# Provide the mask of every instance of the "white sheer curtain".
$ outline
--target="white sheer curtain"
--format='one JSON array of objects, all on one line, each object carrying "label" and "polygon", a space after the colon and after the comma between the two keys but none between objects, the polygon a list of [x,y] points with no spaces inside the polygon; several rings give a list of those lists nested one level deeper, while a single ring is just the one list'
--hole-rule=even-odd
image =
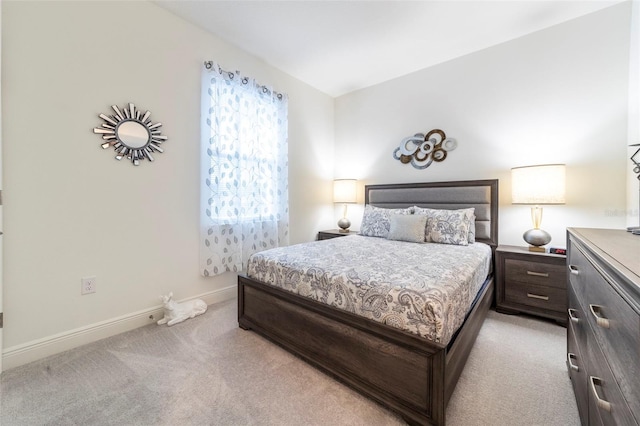
[{"label": "white sheer curtain", "polygon": [[288,200],[288,100],[286,95],[278,93],[237,72],[225,72],[216,63],[206,62],[202,83],[201,206],[201,221],[200,269],[204,276],[216,275],[228,271],[238,272],[245,269],[248,257],[255,252],[288,244],[289,211]]}]

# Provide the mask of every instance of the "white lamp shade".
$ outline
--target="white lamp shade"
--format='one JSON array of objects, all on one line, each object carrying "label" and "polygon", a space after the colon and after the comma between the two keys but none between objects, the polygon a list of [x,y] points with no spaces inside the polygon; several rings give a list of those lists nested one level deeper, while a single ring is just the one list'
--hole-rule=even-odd
[{"label": "white lamp shade", "polygon": [[334,203],[354,203],[357,201],[356,180],[354,179],[338,179],[334,180],[334,184],[333,199]]},{"label": "white lamp shade", "polygon": [[549,165],[542,165],[518,167],[512,169],[512,204],[565,204],[565,164],[551,164]]}]

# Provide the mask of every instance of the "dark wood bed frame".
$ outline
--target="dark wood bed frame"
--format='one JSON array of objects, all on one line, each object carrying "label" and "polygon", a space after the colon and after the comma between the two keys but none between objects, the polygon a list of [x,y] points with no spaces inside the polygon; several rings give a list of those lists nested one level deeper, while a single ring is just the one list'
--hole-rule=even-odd
[{"label": "dark wood bed frame", "polygon": [[[238,276],[238,320],[240,328],[253,330],[342,382],[400,415],[410,424],[444,425],[446,407],[494,297],[494,282],[492,273],[486,281],[464,323],[449,344],[445,346],[383,324],[375,322],[268,285],[242,275]],[[385,207],[403,207],[415,205],[436,208],[455,208],[476,207],[477,240],[489,244],[495,252],[498,236],[498,180],[476,180],[470,181],[382,185],[369,185],[365,187],[365,203]]]}]

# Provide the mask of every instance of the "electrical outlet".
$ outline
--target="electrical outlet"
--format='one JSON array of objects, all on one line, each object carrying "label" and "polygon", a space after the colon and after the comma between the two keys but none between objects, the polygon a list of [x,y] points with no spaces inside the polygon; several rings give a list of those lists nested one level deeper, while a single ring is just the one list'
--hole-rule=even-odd
[{"label": "electrical outlet", "polygon": [[95,276],[92,276],[88,277],[83,277],[81,280],[81,295],[84,295],[97,292],[96,291],[96,278]]}]

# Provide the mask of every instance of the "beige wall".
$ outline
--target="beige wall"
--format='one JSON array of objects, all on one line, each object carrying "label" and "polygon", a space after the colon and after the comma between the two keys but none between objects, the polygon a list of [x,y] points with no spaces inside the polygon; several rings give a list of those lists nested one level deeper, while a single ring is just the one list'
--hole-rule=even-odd
[{"label": "beige wall", "polygon": [[[627,131],[630,3],[624,3],[584,17],[375,86],[345,95],[336,99],[336,175],[348,174],[367,183],[436,181],[500,178],[500,243],[523,245],[521,234],[531,227],[529,206],[511,206],[510,169],[517,166],[550,163],[567,163],[567,205],[545,207],[543,226],[553,236],[552,245],[565,247],[565,227],[570,226],[620,228],[625,226],[627,159],[626,151]],[[404,137],[435,128],[443,129],[449,136],[458,139],[458,146],[444,162],[419,170],[392,159],[392,152]],[[352,207],[351,218],[356,230],[359,226],[359,213]]]},{"label": "beige wall", "polygon": [[[628,137],[627,141],[629,145],[640,143],[640,0],[633,0],[632,5],[631,33],[629,72],[629,86]],[[627,207],[627,226],[640,226],[639,188],[640,184],[637,173],[633,173],[633,163],[629,160],[627,163],[628,172],[627,195],[628,202]],[[628,150],[628,157],[631,157],[639,147],[630,147]]]},{"label": "beige wall", "polygon": [[[4,261],[5,341],[6,369],[30,358],[19,350],[44,346],[47,340],[64,340],[65,334],[81,335],[84,328],[111,322],[160,305],[158,295],[172,291],[178,300],[227,289],[226,295],[234,293],[235,277],[230,275],[206,279],[200,276],[198,264],[199,188],[200,75],[203,61],[211,58],[227,69],[238,69],[289,95],[291,243],[312,240],[319,229],[331,225],[330,182],[333,176],[333,99],[148,2],[56,2],[2,2],[2,88],[5,200],[5,248]],[[109,112],[111,104],[123,105],[129,102],[151,111],[153,120],[163,122],[163,134],[169,137],[164,154],[157,154],[155,163],[144,162],[138,167],[114,160],[113,150],[104,151],[92,129],[102,123],[97,114]],[[80,296],[80,278],[97,275],[97,294]]]},{"label": "beige wall", "polygon": [[[0,234],[0,316],[3,312],[3,292],[2,290],[3,286],[2,282],[3,276],[3,258],[2,254],[3,250],[3,242],[4,238]],[[2,107],[0,103],[0,189],[3,189],[2,182]],[[2,72],[1,47],[2,35],[2,0],[0,0],[0,82],[1,80]],[[3,329],[0,327],[0,372],[3,371],[2,353],[3,341]],[[4,229],[2,226],[3,208],[4,207],[0,206],[0,231]],[[2,98],[1,84],[0,87],[0,101]]]}]

